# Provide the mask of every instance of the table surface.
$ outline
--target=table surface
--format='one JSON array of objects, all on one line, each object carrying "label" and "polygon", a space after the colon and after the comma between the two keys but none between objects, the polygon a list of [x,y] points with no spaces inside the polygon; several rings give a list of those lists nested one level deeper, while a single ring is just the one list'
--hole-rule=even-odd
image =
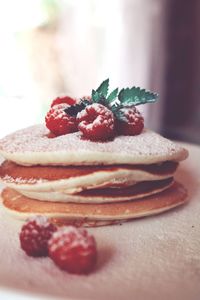
[{"label": "table surface", "polygon": [[0,255],[1,259],[0,276],[0,296],[4,295],[3,300],[9,295],[7,299],[47,299],[51,298],[56,299],[87,299],[100,300],[104,299],[127,300],[133,299],[142,300],[172,299],[180,300],[195,300],[200,299],[200,147],[192,145],[184,144],[190,153],[189,158],[181,164],[176,176],[177,180],[183,183],[189,193],[189,202],[185,205],[160,215],[138,219],[121,225],[89,229],[95,236],[97,241],[99,257],[95,272],[86,276],[71,275],[58,269],[49,258],[32,258],[25,255],[19,246],[18,233],[22,223],[13,219],[0,208],[0,234],[1,240]]}]

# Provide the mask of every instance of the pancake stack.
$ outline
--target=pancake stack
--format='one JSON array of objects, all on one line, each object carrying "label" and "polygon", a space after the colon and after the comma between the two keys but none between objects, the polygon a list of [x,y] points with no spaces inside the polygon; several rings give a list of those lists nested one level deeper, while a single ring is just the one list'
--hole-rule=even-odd
[{"label": "pancake stack", "polygon": [[2,192],[3,207],[12,215],[23,220],[34,215],[45,215],[58,224],[70,224],[88,226],[96,226],[113,224],[144,216],[160,213],[185,203],[187,194],[183,186],[174,180],[174,175],[180,161],[184,160],[188,154],[186,150],[174,143],[147,129],[143,130],[141,134],[134,136],[116,136],[113,140],[105,142],[95,142],[82,139],[79,132],[72,133],[50,138],[48,129],[43,125],[36,125],[11,134],[0,140],[0,152],[5,159],[0,168],[0,179],[7,186]]}]

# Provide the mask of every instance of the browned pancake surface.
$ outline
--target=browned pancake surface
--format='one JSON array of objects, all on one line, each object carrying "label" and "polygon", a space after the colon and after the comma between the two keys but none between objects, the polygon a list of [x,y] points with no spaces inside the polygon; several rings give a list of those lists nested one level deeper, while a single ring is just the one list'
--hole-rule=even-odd
[{"label": "browned pancake surface", "polygon": [[136,170],[140,170],[148,172],[152,174],[159,175],[172,174],[177,170],[178,163],[168,161],[161,164],[141,165],[125,165],[103,166],[27,166],[21,166],[9,161],[5,161],[0,167],[0,178],[4,179],[3,178],[7,176],[15,180],[15,179],[20,178],[28,181],[30,179],[43,179],[51,181],[52,180],[67,179],[73,177],[84,176],[95,172],[104,171],[111,172],[120,169]]},{"label": "browned pancake surface", "polygon": [[56,203],[34,200],[22,195],[13,189],[8,188],[4,189],[2,193],[3,203],[6,208],[16,213],[37,214],[42,214],[46,215],[53,214],[64,216],[66,219],[71,218],[78,218],[76,219],[84,218],[102,220],[108,220],[129,219],[161,212],[184,203],[186,200],[187,193],[181,184],[175,182],[170,188],[158,194],[146,197],[146,198],[130,201],[117,203],[91,204],[60,203]]}]

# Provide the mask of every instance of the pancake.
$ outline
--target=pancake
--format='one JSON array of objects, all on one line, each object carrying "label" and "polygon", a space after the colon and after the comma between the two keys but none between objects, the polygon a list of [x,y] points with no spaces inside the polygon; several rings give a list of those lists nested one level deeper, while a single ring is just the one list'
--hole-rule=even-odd
[{"label": "pancake", "polygon": [[175,183],[173,177],[180,161],[184,160],[188,155],[187,150],[149,130],[145,129],[138,136],[117,136],[112,140],[105,142],[93,142],[81,138],[80,132],[73,133],[55,137],[49,135],[48,129],[43,125],[35,125],[11,134],[0,140],[0,152],[6,160],[0,167],[0,178],[8,187],[2,191],[3,207],[13,215],[21,219],[40,214],[49,217],[57,224],[69,224],[89,226],[96,226],[112,224],[158,213],[168,210],[185,202],[187,193],[179,183]]},{"label": "pancake", "polygon": [[50,218],[55,222],[61,224],[70,224],[86,226],[96,226],[112,224],[137,218],[151,215],[161,213],[175,207],[185,203],[188,194],[181,184],[175,182],[171,187],[161,193],[137,200],[110,204],[106,203],[97,205],[93,204],[57,203],[53,203],[34,200],[22,195],[13,189],[7,188],[3,190],[2,194],[3,206],[8,212],[17,218],[24,220],[31,216],[38,215],[44,215]]},{"label": "pancake", "polygon": [[4,158],[23,165],[101,165],[124,164],[150,164],[168,161],[174,161],[178,162],[184,159],[188,156],[188,152],[184,149],[173,142],[145,128],[141,134],[134,136],[116,136],[112,141],[104,142],[94,142],[82,139],[79,132],[64,135],[52,138],[49,137],[49,132],[45,125],[35,125],[11,134],[0,140],[0,152]]},{"label": "pancake", "polygon": [[29,167],[18,165],[9,161],[5,161],[0,167],[0,180],[4,182],[8,186],[21,192],[26,195],[25,192],[46,192],[58,192],[62,191],[66,194],[74,194],[86,189],[92,189],[110,187],[120,187],[131,186],[139,182],[161,180],[172,177],[177,169],[178,163],[174,162],[165,162],[160,164],[144,165],[124,165],[102,166],[29,166]]},{"label": "pancake", "polygon": [[58,202],[62,202],[85,203],[103,203],[108,202],[106,203],[114,202],[127,201],[143,197],[154,194],[166,189],[173,183],[173,178],[168,178],[168,179],[156,181],[147,181],[138,183],[132,186],[125,187],[121,188],[106,188],[85,190],[76,194],[67,194],[66,190],[61,191],[39,192],[19,190],[20,193],[28,197],[39,200],[43,201]]}]

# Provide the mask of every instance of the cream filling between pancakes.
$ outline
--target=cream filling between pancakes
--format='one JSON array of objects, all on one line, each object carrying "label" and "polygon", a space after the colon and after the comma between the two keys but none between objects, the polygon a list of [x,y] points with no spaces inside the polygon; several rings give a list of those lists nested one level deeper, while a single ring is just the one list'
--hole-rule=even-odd
[{"label": "cream filling between pancakes", "polygon": [[100,166],[98,167],[43,167],[39,166],[35,167],[27,167],[19,166],[10,162],[4,162],[0,168],[0,179],[8,186],[19,191],[24,194],[27,192],[56,192],[68,194],[75,194],[86,189],[92,189],[108,187],[120,187],[131,186],[139,182],[161,180],[172,177],[178,165],[177,163],[168,162],[164,162],[158,165],[158,164],[146,166],[128,166],[124,165],[105,167]]},{"label": "cream filling between pancakes", "polygon": [[90,204],[54,203],[56,204],[49,203],[44,201],[40,203],[36,200],[30,199],[9,188],[4,190],[2,194],[3,204],[4,208],[12,215],[19,219],[24,220],[31,216],[38,214],[42,214],[50,218],[55,218],[69,220],[83,220],[83,226],[84,224],[84,219],[87,224],[87,220],[98,220],[102,221],[107,220],[126,220],[160,213],[182,204],[186,202],[187,193],[181,184],[175,182],[170,188],[158,194],[150,196],[146,198],[133,201],[124,202],[112,204],[99,204],[98,206]]},{"label": "cream filling between pancakes", "polygon": [[174,176],[173,174],[159,175],[155,175],[145,172],[137,170],[138,171],[123,170],[119,170],[111,173],[105,172],[99,172],[84,176],[81,176],[77,178],[63,179],[54,181],[50,181],[38,182],[34,184],[18,184],[6,181],[6,185],[19,191],[22,193],[29,192],[55,192],[61,191],[68,194],[75,194],[83,190],[88,189],[94,189],[107,186],[111,187],[124,186],[128,186],[136,184],[137,182],[150,181],[160,180]]},{"label": "cream filling between pancakes", "polygon": [[26,196],[30,198],[42,201],[56,202],[75,203],[110,203],[128,201],[141,198],[158,193],[170,187],[173,183],[173,177],[165,180],[153,181],[141,182],[136,184],[132,186],[121,188],[113,188],[115,189],[110,188],[100,189],[86,190],[82,192],[75,194],[67,194],[66,191],[46,192],[20,191],[21,194]]}]

